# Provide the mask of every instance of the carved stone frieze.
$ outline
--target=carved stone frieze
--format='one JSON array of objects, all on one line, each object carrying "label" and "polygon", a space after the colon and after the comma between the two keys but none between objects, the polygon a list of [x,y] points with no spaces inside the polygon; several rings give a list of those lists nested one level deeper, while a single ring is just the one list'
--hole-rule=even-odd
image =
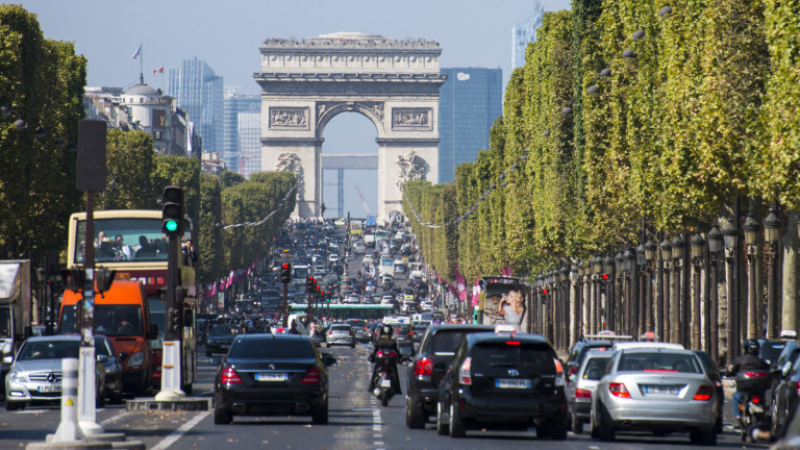
[{"label": "carved stone frieze", "polygon": [[429,169],[429,164],[421,156],[417,155],[413,150],[403,155],[398,155],[396,165],[397,163],[398,168],[396,180],[396,185],[402,190],[403,186],[407,181],[416,180],[425,180]]},{"label": "carved stone frieze", "polygon": [[383,122],[384,116],[384,103],[382,102],[369,101],[355,102],[330,101],[326,102],[316,102],[317,112],[317,124],[318,124],[329,118],[325,117],[334,110],[342,111],[340,107],[344,106],[346,111],[359,111],[373,115],[379,122]]},{"label": "carved stone frieze", "polygon": [[295,174],[297,179],[297,198],[302,201],[305,197],[304,186],[304,172],[301,159],[296,153],[288,152],[279,154],[276,165],[275,170],[279,172],[291,172]]},{"label": "carved stone frieze", "polygon": [[427,130],[432,130],[432,108],[392,108],[392,130],[406,130],[410,131]]},{"label": "carved stone frieze", "polygon": [[274,129],[308,129],[309,125],[308,114],[308,108],[304,107],[269,107],[269,128]]}]

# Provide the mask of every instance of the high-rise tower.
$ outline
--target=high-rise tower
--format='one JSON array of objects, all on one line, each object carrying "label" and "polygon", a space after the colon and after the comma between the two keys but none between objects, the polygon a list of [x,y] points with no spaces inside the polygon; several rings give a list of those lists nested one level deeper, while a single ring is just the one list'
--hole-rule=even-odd
[{"label": "high-rise tower", "polygon": [[534,12],[531,16],[515,25],[512,30],[512,69],[524,66],[526,49],[528,44],[536,41],[536,31],[542,24],[542,20],[544,12],[544,5],[543,0],[534,0]]},{"label": "high-rise tower", "polygon": [[186,111],[189,115],[189,120],[194,123],[195,129],[202,139],[202,147],[204,152],[221,152],[223,148],[223,116],[224,112],[223,95],[223,78],[215,74],[213,70],[206,62],[196,59],[190,60],[183,60],[179,69],[169,69],[169,95],[176,99],[179,107]]}]

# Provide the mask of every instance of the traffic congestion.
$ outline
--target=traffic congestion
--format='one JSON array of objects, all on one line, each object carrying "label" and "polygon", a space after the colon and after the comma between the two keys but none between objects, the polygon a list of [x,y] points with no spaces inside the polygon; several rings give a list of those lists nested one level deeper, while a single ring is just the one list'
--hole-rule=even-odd
[{"label": "traffic congestion", "polygon": [[[746,342],[747,355],[764,369],[743,365],[739,373],[715,366],[705,352],[685,349],[680,344],[660,342],[653,333],[635,338],[608,331],[582,337],[567,354],[560,354],[543,336],[527,333],[516,324],[486,324],[457,317],[429,283],[413,237],[400,223],[384,228],[352,220],[288,222],[275,247],[272,265],[214,313],[197,313],[198,376],[191,395],[212,398],[212,407],[196,426],[210,442],[241,424],[261,424],[270,429],[279,424],[305,423],[313,426],[353,428],[355,411],[372,420],[376,432],[367,448],[420,448],[399,438],[407,433],[426,433],[425,441],[444,448],[492,448],[500,442],[509,448],[523,447],[525,440],[583,442],[592,446],[638,447],[645,444],[659,448],[726,445],[765,447],[782,436],[794,434],[800,345],[792,339]],[[61,359],[78,352],[78,337],[68,335],[32,337],[25,341],[4,378],[6,432],[0,443],[23,442],[29,434],[16,414],[35,414],[51,421],[56,418],[61,392],[56,379]],[[108,425],[135,399],[158,391],[123,384],[123,357],[108,337],[97,335],[97,409]],[[325,432],[315,437],[309,431],[306,444],[320,440],[325,448],[351,448]],[[734,410],[734,378],[743,394],[741,411]],[[192,439],[190,432],[170,448],[187,448]],[[470,444],[439,442],[455,438],[479,438]],[[288,283],[280,279],[289,268]]]}]

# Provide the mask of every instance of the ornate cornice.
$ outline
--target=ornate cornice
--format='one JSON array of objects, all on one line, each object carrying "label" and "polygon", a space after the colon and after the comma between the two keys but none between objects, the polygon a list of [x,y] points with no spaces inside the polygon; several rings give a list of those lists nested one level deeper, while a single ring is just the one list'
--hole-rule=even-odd
[{"label": "ornate cornice", "polygon": [[276,147],[287,146],[321,146],[324,141],[324,138],[288,137],[267,137],[261,139],[262,146]]},{"label": "ornate cornice", "polygon": [[432,72],[426,73],[313,73],[257,72],[253,74],[256,81],[260,83],[281,82],[281,83],[324,82],[341,82],[343,81],[359,83],[394,83],[398,82],[411,83],[428,83],[443,84],[447,78],[446,74]]},{"label": "ornate cornice", "polygon": [[425,138],[377,138],[376,141],[379,147],[438,147],[440,139],[436,138],[435,139]]}]

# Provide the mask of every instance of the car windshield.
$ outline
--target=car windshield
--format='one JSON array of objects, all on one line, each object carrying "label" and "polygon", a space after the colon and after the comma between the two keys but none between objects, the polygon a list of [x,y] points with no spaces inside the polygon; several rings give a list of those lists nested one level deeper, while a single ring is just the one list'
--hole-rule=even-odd
[{"label": "car windshield", "polygon": [[333,325],[330,329],[333,331],[340,331],[349,332],[351,331],[351,327],[347,325]]},{"label": "car windshield", "polygon": [[38,341],[31,341],[27,342],[20,351],[17,357],[17,361],[44,360],[51,359],[78,358],[79,354],[80,342],[77,338],[73,340]]},{"label": "car windshield", "polygon": [[761,344],[761,358],[765,360],[770,363],[776,362],[779,356],[785,347],[787,342],[777,341],[766,341]]},{"label": "car windshield", "polygon": [[699,374],[703,372],[697,359],[693,354],[667,353],[661,352],[636,352],[634,353],[626,353],[621,356],[618,365],[618,371],[623,372],[644,372],[667,373],[692,373]]},{"label": "car windshield", "polygon": [[270,336],[258,337],[251,335],[251,337],[247,337],[234,342],[229,354],[229,359],[312,359],[317,358],[310,340],[306,339],[275,339]]},{"label": "car windshield", "polygon": [[[98,334],[109,336],[143,336],[142,310],[141,305],[129,304],[96,304],[94,315],[94,331]],[[74,305],[64,305],[62,313],[61,334],[77,333],[75,320]]]},{"label": "car windshield", "polygon": [[584,370],[581,378],[585,380],[599,380],[602,376],[605,369],[606,365],[610,359],[610,355],[609,357],[594,357],[590,359],[586,362],[586,366]]},{"label": "car windshield", "polygon": [[470,332],[461,330],[459,331],[443,331],[441,330],[433,336],[432,350],[435,355],[443,356],[454,355],[464,338]]},{"label": "car windshield", "polygon": [[215,325],[211,330],[209,334],[215,336],[232,335],[239,334],[240,328],[233,325]]},{"label": "car windshield", "polygon": [[554,354],[550,349],[536,345],[508,345],[504,343],[497,344],[493,343],[477,344],[473,349],[472,356],[472,362],[475,372],[477,373],[486,368],[493,367],[527,367],[532,369],[536,373],[555,373]]}]

